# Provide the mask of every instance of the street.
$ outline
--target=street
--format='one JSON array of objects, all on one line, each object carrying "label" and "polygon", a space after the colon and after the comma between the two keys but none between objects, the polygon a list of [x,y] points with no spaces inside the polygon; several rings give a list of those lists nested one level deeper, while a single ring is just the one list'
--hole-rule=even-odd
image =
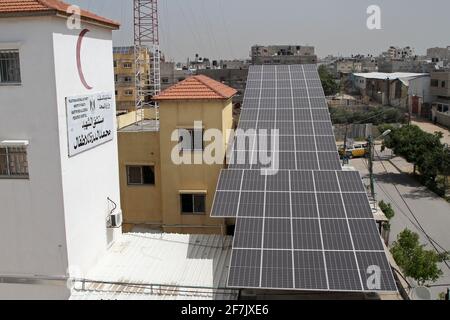
[{"label": "street", "polygon": [[[377,202],[383,200],[388,203],[391,203],[396,214],[391,223],[390,244],[396,240],[398,234],[407,228],[419,234],[421,243],[426,244],[427,249],[433,249],[429,241],[423,232],[419,229],[418,225],[413,216],[408,209],[408,206],[412,211],[423,228],[430,237],[446,250],[450,250],[450,204],[427,189],[405,173],[401,173],[397,168],[405,172],[411,171],[408,168],[409,164],[401,158],[394,158],[395,167],[388,160],[381,161],[378,159],[374,162],[375,186],[377,197]],[[439,266],[444,274],[438,279],[434,285],[442,285],[444,286],[431,288],[432,299],[437,299],[439,294],[445,291],[450,285],[450,268],[443,263]],[[366,185],[369,185],[367,159],[352,159],[349,164],[360,172]],[[384,158],[382,154],[383,159],[389,159],[388,155]],[[397,191],[394,185],[399,189]]]}]

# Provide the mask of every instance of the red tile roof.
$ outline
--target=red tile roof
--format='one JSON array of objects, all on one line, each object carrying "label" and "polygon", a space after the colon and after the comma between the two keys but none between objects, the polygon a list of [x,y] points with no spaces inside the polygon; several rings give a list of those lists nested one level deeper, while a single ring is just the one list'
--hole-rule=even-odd
[{"label": "red tile roof", "polygon": [[197,75],[188,78],[165,90],[153,98],[158,101],[164,100],[205,100],[228,99],[234,96],[237,92],[236,90],[230,87],[203,75]]},{"label": "red tile roof", "polygon": [[[13,17],[24,16],[47,15],[57,15],[70,16],[73,14],[67,11],[70,5],[58,0],[0,0],[0,17]],[[85,10],[81,10],[81,16],[84,21],[97,23],[114,29],[118,29],[120,25],[119,23],[109,19],[104,18],[95,14]]]}]

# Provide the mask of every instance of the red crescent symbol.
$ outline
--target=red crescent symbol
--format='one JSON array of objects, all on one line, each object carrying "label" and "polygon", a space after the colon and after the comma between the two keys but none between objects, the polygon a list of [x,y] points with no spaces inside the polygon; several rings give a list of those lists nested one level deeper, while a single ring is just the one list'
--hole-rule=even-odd
[{"label": "red crescent symbol", "polygon": [[81,48],[83,37],[91,30],[85,29],[83,30],[82,30],[79,36],[77,43],[76,55],[77,63],[77,67],[79,76],[82,83],[86,89],[90,90],[94,87],[89,86],[86,81],[83,72],[81,62]]}]

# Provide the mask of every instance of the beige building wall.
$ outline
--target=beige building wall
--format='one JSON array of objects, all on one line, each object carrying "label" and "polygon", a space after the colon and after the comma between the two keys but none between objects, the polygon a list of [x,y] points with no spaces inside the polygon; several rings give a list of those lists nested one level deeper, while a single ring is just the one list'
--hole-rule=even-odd
[{"label": "beige building wall", "polygon": [[[193,101],[160,101],[160,119],[164,119],[160,124],[160,144],[162,187],[162,201],[163,221],[166,226],[163,231],[170,232],[195,233],[225,233],[224,220],[209,217],[219,175],[224,164],[205,165],[207,164],[177,165],[172,162],[171,156],[172,150],[179,143],[171,141],[171,136],[174,131],[181,128],[194,128],[194,121],[203,120],[203,129],[218,129],[225,133],[232,128],[232,100]],[[184,191],[188,193],[206,193],[206,213],[201,215],[189,215],[181,214],[180,194]],[[202,151],[193,151],[192,155],[202,156]],[[225,136],[222,144],[225,151],[227,139]],[[185,227],[175,227],[181,224]]]},{"label": "beige building wall", "polygon": [[[158,228],[163,222],[161,206],[161,190],[162,182],[160,157],[159,132],[153,131],[142,131],[136,130],[131,132],[123,131],[119,131],[118,135],[119,155],[119,163],[121,203],[124,219],[123,230],[128,233],[135,225],[146,225],[150,227]],[[149,165],[155,167],[155,185],[128,185],[127,170],[127,165]]]},{"label": "beige building wall", "polygon": [[[135,77],[136,71],[134,50],[132,46],[128,52],[124,51],[120,53],[114,53],[114,68],[116,91],[116,103],[118,111],[130,111],[135,110],[136,93],[135,86]],[[148,62],[145,67],[141,67],[141,73],[149,74],[150,62],[150,56],[147,50],[142,50],[141,53],[142,57],[141,58]],[[127,77],[131,78],[131,81],[123,81]],[[145,78],[141,81],[145,84]]]},{"label": "beige building wall", "polygon": [[[118,117],[118,123],[122,123],[118,133],[120,180],[122,207],[124,218],[124,232],[130,232],[134,226],[142,226],[172,233],[222,234],[226,232],[225,219],[210,218],[210,213],[219,175],[225,163],[225,157],[222,164],[177,165],[173,163],[171,156],[172,149],[179,143],[171,141],[172,132],[182,128],[189,129],[194,127],[194,121],[202,121],[204,129],[217,129],[224,133],[222,144],[223,150],[226,150],[230,132],[233,124],[232,109],[232,99],[227,100],[189,101],[160,101],[160,132],[133,129],[132,121],[134,117],[133,113]],[[128,185],[126,168],[130,165],[155,165],[155,186],[141,186]],[[192,215],[181,214],[181,201],[180,194],[184,192],[206,194],[206,209],[204,214]],[[191,155],[203,156],[202,151],[194,151]]]}]

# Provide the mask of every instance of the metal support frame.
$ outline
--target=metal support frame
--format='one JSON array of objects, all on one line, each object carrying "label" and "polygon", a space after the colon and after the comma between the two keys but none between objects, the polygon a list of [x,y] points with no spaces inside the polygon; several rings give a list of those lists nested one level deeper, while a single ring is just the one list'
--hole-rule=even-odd
[{"label": "metal support frame", "polygon": [[135,59],[135,95],[136,117],[137,122],[144,119],[144,109],[154,108],[156,120],[159,120],[158,102],[152,101],[152,97],[160,93],[161,89],[160,76],[160,57],[159,38],[158,5],[157,0],[134,0],[134,37]]}]

